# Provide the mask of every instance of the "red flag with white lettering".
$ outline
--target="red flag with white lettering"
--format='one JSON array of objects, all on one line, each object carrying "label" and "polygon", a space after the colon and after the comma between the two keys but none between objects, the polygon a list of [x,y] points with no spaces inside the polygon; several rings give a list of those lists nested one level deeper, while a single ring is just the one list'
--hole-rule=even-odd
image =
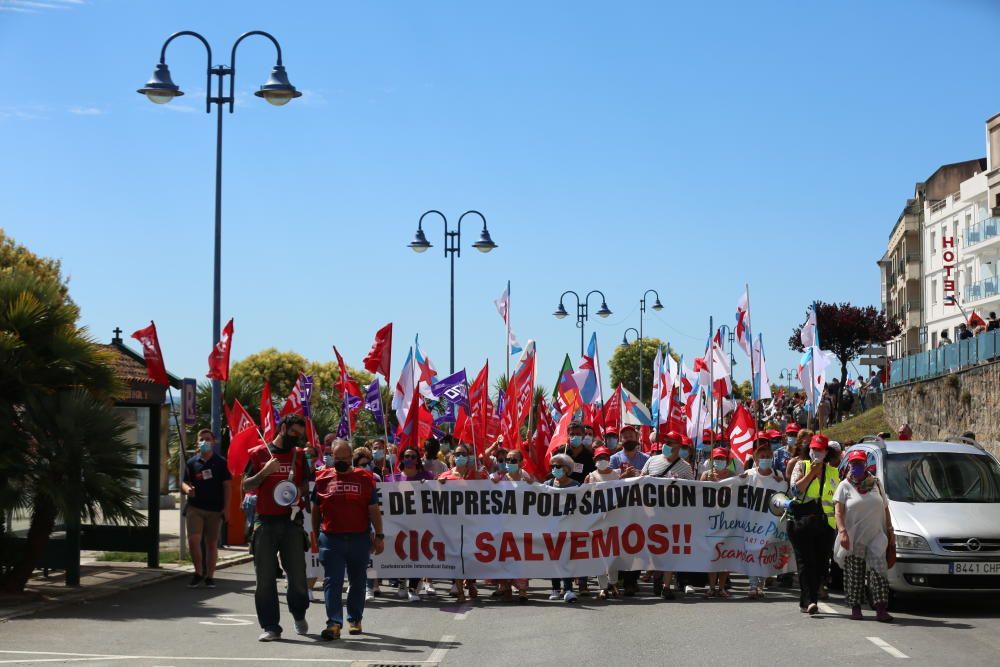
[{"label": "red flag with white lettering", "polygon": [[272,441],[276,438],[277,429],[275,421],[274,410],[269,382],[265,380],[264,386],[262,391],[260,411],[263,428],[263,436],[268,443]]},{"label": "red flag with white lettering", "polygon": [[219,380],[224,382],[228,381],[231,343],[234,330],[233,328],[234,322],[232,318],[223,329],[219,342],[215,345],[208,359],[209,369],[207,377],[214,380]]},{"label": "red flag with white lettering", "polygon": [[147,376],[156,383],[168,387],[170,383],[165,367],[156,331],[155,323],[151,321],[149,326],[134,332],[131,336],[142,344],[144,358],[147,368]]},{"label": "red flag with white lettering", "polygon": [[230,443],[227,452],[227,465],[231,474],[235,476],[242,474],[249,460],[249,450],[261,443],[256,425],[252,418],[239,401],[234,399],[233,407],[228,413],[230,433]]},{"label": "red flag with white lettering", "polygon": [[743,464],[752,453],[757,433],[756,423],[753,417],[743,405],[739,404],[733,414],[727,430],[727,438],[730,443],[731,455],[738,458]]}]

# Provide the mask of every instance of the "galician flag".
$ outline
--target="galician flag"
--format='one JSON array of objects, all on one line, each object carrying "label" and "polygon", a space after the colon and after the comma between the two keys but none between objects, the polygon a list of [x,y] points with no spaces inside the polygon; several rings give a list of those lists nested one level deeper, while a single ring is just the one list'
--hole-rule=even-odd
[{"label": "galician flag", "polygon": [[520,353],[523,349],[519,343],[512,329],[510,321],[510,290],[508,281],[508,285],[498,299],[494,301],[497,310],[505,324],[508,338],[508,344],[511,356]]},{"label": "galician flag", "polygon": [[737,305],[735,335],[735,339],[740,348],[750,357],[751,353],[751,336],[749,306],[749,290],[747,285],[744,292]]}]

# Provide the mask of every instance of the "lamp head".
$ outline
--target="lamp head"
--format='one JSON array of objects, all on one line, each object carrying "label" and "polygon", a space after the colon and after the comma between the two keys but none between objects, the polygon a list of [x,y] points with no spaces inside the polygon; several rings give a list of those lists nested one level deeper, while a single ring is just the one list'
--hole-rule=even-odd
[{"label": "lamp head", "polygon": [[418,230],[417,230],[414,238],[408,245],[414,252],[421,253],[425,252],[429,248],[433,246],[427,239],[421,227],[418,226]]},{"label": "lamp head", "polygon": [[602,301],[601,307],[596,313],[599,317],[606,318],[612,314],[606,303],[607,302]]},{"label": "lamp head", "polygon": [[485,225],[484,226],[481,232],[479,240],[472,244],[472,247],[483,253],[487,253],[498,247],[493,241],[488,230]]},{"label": "lamp head", "polygon": [[565,308],[562,302],[560,302],[557,309],[553,314],[557,319],[562,319],[568,316],[568,313]]},{"label": "lamp head", "polygon": [[275,65],[268,80],[254,95],[263,98],[272,105],[279,106],[285,105],[293,98],[301,97],[302,93],[296,89],[289,81],[284,66],[280,65]]},{"label": "lamp head", "polygon": [[158,104],[165,104],[175,97],[182,96],[184,93],[173,83],[168,66],[164,63],[157,64],[153,74],[144,87],[137,90],[138,93],[143,94],[152,102]]},{"label": "lamp head", "polygon": [[663,306],[658,297],[653,305],[651,309],[658,311],[663,309]]}]

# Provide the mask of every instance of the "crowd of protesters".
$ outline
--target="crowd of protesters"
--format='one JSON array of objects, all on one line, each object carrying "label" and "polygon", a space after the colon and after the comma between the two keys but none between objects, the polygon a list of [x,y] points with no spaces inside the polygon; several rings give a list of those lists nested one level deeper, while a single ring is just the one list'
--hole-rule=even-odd
[{"label": "crowd of protesters", "polygon": [[[861,601],[868,589],[879,620],[888,622],[885,547],[892,538],[884,493],[865,462],[852,453],[842,467],[843,446],[787,417],[760,431],[751,456],[742,464],[720,434],[705,433],[716,446],[698,450],[687,436],[671,431],[654,434],[643,448],[639,431],[630,425],[598,436],[590,427],[575,421],[569,426],[566,444],[551,456],[545,479],[535,479],[525,470],[521,452],[496,441],[480,453],[447,435],[426,440],[422,447],[399,447],[376,438],[357,448],[331,434],[317,451],[305,442],[305,420],[294,414],[284,418],[274,442],[253,449],[243,482],[243,492],[256,497],[252,548],[257,579],[255,602],[264,642],[281,638],[277,581],[282,571],[287,584],[287,603],[297,634],[309,632],[305,616],[311,595],[303,562],[309,543],[304,517],[308,509],[313,531],[319,536],[319,559],[324,571],[323,588],[327,616],[321,638],[337,640],[346,622],[350,634],[361,633],[365,603],[385,594],[407,602],[436,598],[463,601],[480,598],[480,584],[491,598],[504,602],[526,602],[532,592],[526,579],[488,581],[411,579],[367,580],[369,557],[384,548],[378,485],[420,480],[452,484],[468,480],[517,481],[563,488],[644,476],[718,483],[735,476],[790,494],[788,534],[797,560],[801,612],[815,615],[818,603],[841,579],[829,573],[834,558],[855,618],[861,618]],[[586,594],[602,600],[641,595],[640,583],[650,583],[652,595],[669,601],[681,596],[728,599],[735,591],[727,573],[595,572],[592,577],[556,578],[549,582],[548,600],[573,603]],[[769,587],[792,584],[790,574],[771,579],[750,576],[747,599],[763,599]],[[289,486],[289,502],[277,502],[279,484]],[[348,583],[345,620],[343,593],[345,576]]]}]

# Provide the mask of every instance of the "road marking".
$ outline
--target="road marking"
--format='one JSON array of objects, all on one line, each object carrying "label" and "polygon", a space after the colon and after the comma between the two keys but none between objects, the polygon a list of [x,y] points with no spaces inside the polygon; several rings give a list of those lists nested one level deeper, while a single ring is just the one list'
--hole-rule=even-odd
[{"label": "road marking", "polygon": [[909,658],[909,656],[900,651],[881,638],[877,637],[867,637],[868,640],[890,655],[897,658],[905,659]]},{"label": "road marking", "polygon": [[[178,656],[150,655],[88,654],[33,651],[0,650],[0,654],[63,656],[59,658],[0,660],[0,664],[54,662],[67,662],[103,660],[153,660],[169,662],[183,661],[214,662],[235,662],[258,663],[266,662],[348,664],[358,661],[354,659],[266,657]],[[432,655],[432,659],[440,650],[444,654],[449,647],[441,647],[440,644],[454,641],[454,636],[443,636]],[[415,661],[406,661],[411,664],[426,664],[435,662],[435,659]]]},{"label": "road marking", "polygon": [[464,607],[464,611],[457,613],[454,617],[454,621],[461,621],[465,620],[473,608],[471,605],[470,606]]},{"label": "road marking", "polygon": [[818,602],[817,605],[820,611],[826,614],[839,614],[832,606],[827,603],[823,602]]},{"label": "road marking", "polygon": [[455,641],[455,636],[451,635],[443,635],[430,655],[428,661],[432,663],[438,663],[442,662],[450,647],[450,644]]},{"label": "road marking", "polygon": [[220,619],[225,622],[213,621],[199,621],[200,624],[215,626],[233,626],[254,625],[250,620],[245,620],[248,618],[256,618],[256,614],[226,614],[224,615],[216,615],[215,618]]}]

